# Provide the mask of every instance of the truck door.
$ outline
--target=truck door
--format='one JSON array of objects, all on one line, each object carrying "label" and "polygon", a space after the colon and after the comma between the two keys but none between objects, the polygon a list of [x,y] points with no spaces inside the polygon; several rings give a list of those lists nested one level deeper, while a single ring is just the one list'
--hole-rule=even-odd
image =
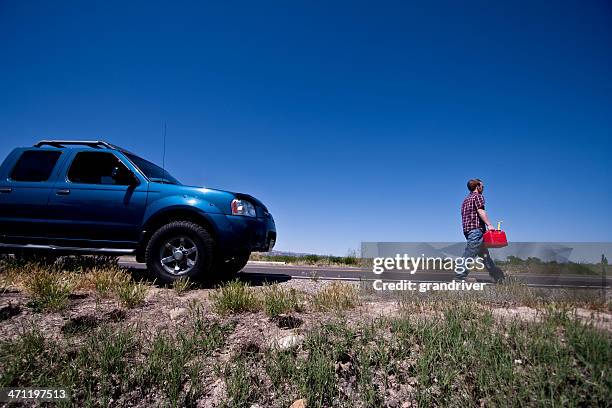
[{"label": "truck door", "polygon": [[63,152],[58,150],[35,149],[37,150],[15,149],[7,159],[2,167],[0,178],[0,234],[10,239],[27,238],[28,243],[33,243],[32,238],[44,238],[48,236],[49,226],[48,199],[55,180]]},{"label": "truck door", "polygon": [[147,199],[148,184],[146,179],[136,171],[130,163],[122,161],[113,151],[75,151],[68,161],[66,176],[56,183],[49,198],[49,206],[56,223],[54,234],[57,238],[88,241],[92,245],[113,243],[120,247],[130,247],[138,241]]}]

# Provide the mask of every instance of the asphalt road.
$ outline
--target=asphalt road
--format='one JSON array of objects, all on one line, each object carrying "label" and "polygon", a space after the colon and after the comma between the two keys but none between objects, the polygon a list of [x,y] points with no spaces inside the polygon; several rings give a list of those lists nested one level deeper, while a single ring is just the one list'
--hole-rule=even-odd
[{"label": "asphalt road", "polygon": [[[369,270],[358,268],[327,266],[310,266],[255,263],[248,263],[241,273],[247,277],[262,280],[311,279],[315,277],[319,279],[328,280],[359,281],[381,279],[385,281],[390,281],[410,280],[414,282],[447,282],[453,280],[454,274],[446,271],[417,271],[414,275],[406,272],[399,272],[387,271],[380,275],[376,275]],[[544,275],[523,274],[514,276],[516,279],[525,283],[529,286],[540,287],[561,288],[565,287],[572,288],[599,289],[604,288],[609,289],[612,279],[602,280],[602,276],[568,275],[556,275],[550,274]],[[131,268],[140,269],[146,269],[146,265],[137,263],[129,259],[121,259],[120,265]],[[488,274],[476,272],[469,274],[479,282],[492,282]]]}]

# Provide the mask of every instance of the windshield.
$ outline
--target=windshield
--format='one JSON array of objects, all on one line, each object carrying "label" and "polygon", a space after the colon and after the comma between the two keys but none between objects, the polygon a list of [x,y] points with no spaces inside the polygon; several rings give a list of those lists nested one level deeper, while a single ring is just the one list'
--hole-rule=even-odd
[{"label": "windshield", "polygon": [[150,181],[155,182],[169,184],[175,184],[180,185],[181,183],[171,175],[167,171],[160,167],[152,163],[133,154],[124,152],[124,153],[133,163]]}]

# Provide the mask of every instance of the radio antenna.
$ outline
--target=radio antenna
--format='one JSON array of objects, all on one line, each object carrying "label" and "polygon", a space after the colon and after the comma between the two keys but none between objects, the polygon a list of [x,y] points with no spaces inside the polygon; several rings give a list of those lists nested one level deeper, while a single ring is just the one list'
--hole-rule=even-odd
[{"label": "radio antenna", "polygon": [[162,168],[165,172],[165,164],[166,146],[166,136],[167,130],[166,121],[164,121],[163,134],[163,147],[162,164]]}]

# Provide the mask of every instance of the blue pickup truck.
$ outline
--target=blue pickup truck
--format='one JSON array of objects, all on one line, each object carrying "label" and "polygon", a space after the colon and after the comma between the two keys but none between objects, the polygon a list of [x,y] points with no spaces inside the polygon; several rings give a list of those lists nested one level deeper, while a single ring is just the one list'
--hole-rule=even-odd
[{"label": "blue pickup truck", "polygon": [[183,185],[162,168],[124,149],[103,141],[81,141],[45,140],[30,147],[13,149],[0,168],[0,248],[3,252],[16,253],[30,252],[57,255],[88,254],[133,254],[139,262],[146,262],[148,269],[160,281],[169,283],[181,277],[206,278],[213,275],[227,276],[242,270],[252,251],[270,251],[276,242],[276,230],[273,218],[264,204],[250,195]]}]

